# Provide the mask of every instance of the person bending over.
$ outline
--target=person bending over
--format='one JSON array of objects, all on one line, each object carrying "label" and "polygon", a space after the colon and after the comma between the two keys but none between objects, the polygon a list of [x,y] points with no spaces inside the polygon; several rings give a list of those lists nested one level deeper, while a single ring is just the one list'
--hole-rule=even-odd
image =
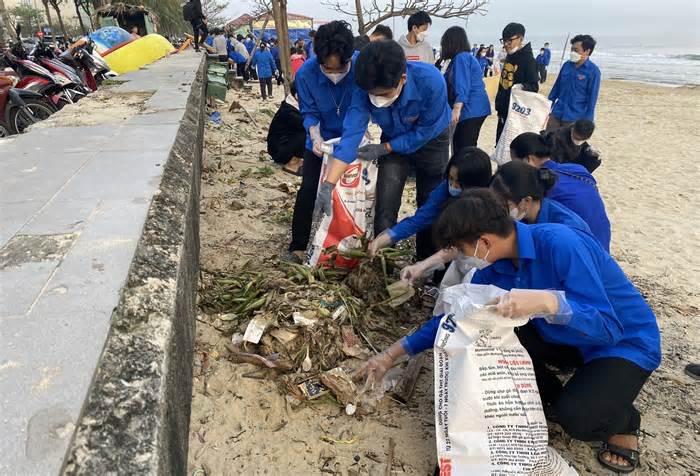
[{"label": "person bending over", "polygon": [[[489,190],[472,190],[446,208],[436,224],[436,239],[441,248],[456,248],[478,268],[472,279],[473,284],[493,285],[509,291],[494,304],[496,312],[507,318],[531,317],[529,323],[516,329],[516,335],[531,357],[545,414],[549,420],[557,422],[570,437],[585,441],[602,441],[597,458],[604,467],[620,472],[632,472],[639,464],[638,439],[642,417],[633,404],[642,387],[661,361],[660,336],[656,317],[644,299],[612,257],[588,234],[561,224],[527,225],[513,220],[502,200]],[[406,354],[413,355],[432,348],[442,316],[435,316],[414,333],[397,342],[359,368],[355,378],[368,378],[377,383],[398,358]],[[552,370],[551,366],[575,368],[573,375],[564,385]]]},{"label": "person bending over", "polygon": [[267,150],[274,162],[283,166],[283,171],[293,175],[302,176],[303,171],[302,167],[306,138],[302,115],[299,110],[296,87],[294,81],[290,85],[290,93],[281,104],[270,124],[267,139]]},{"label": "person bending over", "polygon": [[575,163],[583,166],[592,174],[601,164],[600,154],[589,145],[587,141],[592,137],[595,127],[594,122],[584,119],[579,119],[572,124],[560,128],[554,131],[542,133],[546,139],[552,146],[551,152],[553,160],[560,163]]},{"label": "person bending over", "polygon": [[[449,125],[451,113],[447,100],[447,92],[445,82],[439,71],[431,64],[406,61],[403,50],[399,44],[390,40],[369,43],[357,56],[355,80],[357,87],[354,92],[351,106],[344,121],[342,138],[334,150],[334,160],[319,192],[320,210],[327,214],[331,209],[332,190],[349,164],[357,158],[364,160],[378,160],[374,231],[379,233],[395,225],[406,180],[411,170],[415,170],[418,208],[426,202],[430,193],[442,180],[449,157]],[[382,130],[381,144],[369,144],[357,150],[371,118]],[[421,259],[431,255],[434,249],[430,232],[425,230],[417,234],[417,255]]]},{"label": "person bending over", "polygon": [[536,167],[544,167],[554,172],[557,176],[558,180],[546,196],[557,201],[579,215],[589,226],[593,235],[601,244],[605,250],[609,252],[611,236],[611,226],[606,212],[604,203],[597,187],[597,183],[591,174],[581,165],[569,163],[565,164],[560,164],[551,159],[551,151],[549,143],[540,134],[532,133],[523,133],[516,137],[510,145],[510,152],[512,160],[523,160]]}]

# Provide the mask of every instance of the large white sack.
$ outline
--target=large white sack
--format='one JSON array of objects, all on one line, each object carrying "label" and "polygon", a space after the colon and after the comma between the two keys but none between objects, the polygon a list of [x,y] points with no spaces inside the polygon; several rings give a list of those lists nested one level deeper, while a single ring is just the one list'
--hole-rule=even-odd
[{"label": "large white sack", "polygon": [[510,144],[520,133],[531,132],[539,133],[545,128],[551,107],[551,102],[545,97],[537,93],[524,91],[519,84],[512,87],[508,114],[504,128],[491,159],[500,165],[510,161]]},{"label": "large white sack", "polygon": [[514,333],[513,328],[526,324],[528,319],[507,319],[496,314],[486,304],[507,292],[495,286],[462,284],[445,289],[443,299],[446,313],[441,322],[434,345],[435,412],[437,449],[441,475],[530,475],[545,476],[578,474],[555,450],[548,446],[548,430],[530,357]]}]

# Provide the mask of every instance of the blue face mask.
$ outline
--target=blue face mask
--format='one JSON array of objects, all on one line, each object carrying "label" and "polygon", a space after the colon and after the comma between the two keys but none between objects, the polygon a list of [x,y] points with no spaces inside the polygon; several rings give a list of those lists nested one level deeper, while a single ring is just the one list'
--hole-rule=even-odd
[{"label": "blue face mask", "polygon": [[458,187],[452,187],[452,186],[449,182],[448,184],[448,189],[450,196],[454,197],[458,197],[461,195],[462,191],[462,189]]}]

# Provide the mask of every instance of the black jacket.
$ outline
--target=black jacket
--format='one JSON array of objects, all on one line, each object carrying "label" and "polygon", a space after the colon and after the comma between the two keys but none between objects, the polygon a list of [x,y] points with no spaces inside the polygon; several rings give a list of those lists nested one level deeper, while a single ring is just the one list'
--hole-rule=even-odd
[{"label": "black jacket", "polygon": [[280,107],[273,118],[269,128],[267,139],[267,150],[275,162],[280,163],[285,163],[295,156],[300,158],[303,157],[305,147],[306,133],[303,123],[302,115],[298,109],[283,101]]},{"label": "black jacket", "polygon": [[596,151],[586,142],[579,146],[574,144],[571,137],[572,135],[573,124],[559,128],[552,132],[546,132],[542,134],[551,146],[551,156],[556,162],[563,163],[574,163],[582,165],[592,174],[602,163],[599,153]]},{"label": "black jacket", "polygon": [[538,92],[539,88],[537,65],[532,52],[531,44],[527,43],[525,46],[516,52],[507,56],[505,62],[501,75],[499,86],[495,101],[495,108],[499,116],[507,116],[509,106],[511,89],[514,84],[522,84],[525,91]]},{"label": "black jacket", "polygon": [[185,21],[198,21],[204,18],[204,15],[202,9],[201,0],[189,0],[183,7],[183,17]]}]

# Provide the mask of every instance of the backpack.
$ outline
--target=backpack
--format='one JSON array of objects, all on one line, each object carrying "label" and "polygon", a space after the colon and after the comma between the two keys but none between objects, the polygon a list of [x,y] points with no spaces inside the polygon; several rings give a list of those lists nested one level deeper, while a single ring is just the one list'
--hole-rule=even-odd
[{"label": "backpack", "polygon": [[183,7],[183,17],[185,21],[192,21],[196,19],[196,8],[194,2],[190,1],[188,1]]}]

